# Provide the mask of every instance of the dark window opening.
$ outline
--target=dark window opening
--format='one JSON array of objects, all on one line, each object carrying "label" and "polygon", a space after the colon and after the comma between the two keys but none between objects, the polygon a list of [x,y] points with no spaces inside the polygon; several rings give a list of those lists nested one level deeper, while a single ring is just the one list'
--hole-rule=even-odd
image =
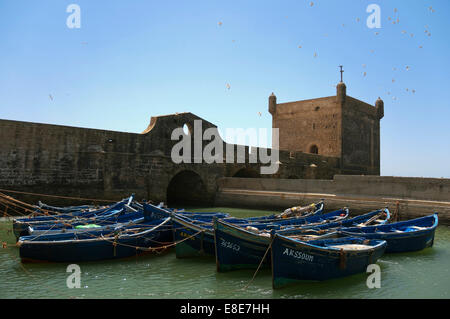
[{"label": "dark window opening", "polygon": [[317,145],[312,145],[310,148],[310,153],[314,154],[318,154],[318,149]]}]

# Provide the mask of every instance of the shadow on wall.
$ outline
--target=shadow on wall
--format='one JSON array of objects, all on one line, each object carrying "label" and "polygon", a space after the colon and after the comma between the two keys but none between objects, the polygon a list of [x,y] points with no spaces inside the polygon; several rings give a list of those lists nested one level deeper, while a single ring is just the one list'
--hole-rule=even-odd
[{"label": "shadow on wall", "polygon": [[250,168],[242,168],[233,175],[232,177],[243,178],[259,178],[261,177],[259,173],[255,170]]}]

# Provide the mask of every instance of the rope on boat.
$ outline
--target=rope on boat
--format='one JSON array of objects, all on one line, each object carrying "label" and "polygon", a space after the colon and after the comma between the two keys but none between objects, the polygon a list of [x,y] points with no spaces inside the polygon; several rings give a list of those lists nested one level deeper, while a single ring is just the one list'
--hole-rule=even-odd
[{"label": "rope on boat", "polygon": [[252,283],[258,272],[264,261],[266,257],[268,252],[270,251],[274,238],[275,237],[272,237],[268,247],[264,254],[264,255],[261,260],[260,263],[257,268],[252,278],[243,289],[242,287],[242,291],[243,290],[247,289],[250,284]]},{"label": "rope on boat", "polygon": [[[27,212],[34,213],[34,211],[27,208],[25,208],[11,201],[4,198],[0,196],[0,203],[6,207],[7,207],[18,214],[20,216],[26,216],[26,214],[15,209],[11,207],[11,206],[22,209],[23,210]],[[4,214],[5,215],[6,215],[9,217],[15,217],[7,213],[7,211],[5,208]]]},{"label": "rope on boat", "polygon": [[102,235],[97,238],[103,238],[101,239],[111,243],[116,246],[118,245],[130,248],[134,248],[138,250],[149,252],[158,252],[161,250],[166,250],[166,249],[181,243],[198,235],[204,232],[203,230],[200,231],[194,234],[179,241],[167,244],[160,247],[143,247],[126,244],[109,240]]},{"label": "rope on boat", "polygon": [[346,258],[347,260],[345,251],[342,247],[340,250],[340,268],[341,270],[345,270],[346,266]]},{"label": "rope on boat", "polygon": [[15,193],[29,195],[38,196],[42,196],[55,198],[70,199],[86,201],[108,202],[117,202],[117,200],[93,199],[91,198],[69,197],[70,196],[53,195],[43,194],[27,192],[10,190],[6,189],[0,189],[0,191],[5,192]]}]

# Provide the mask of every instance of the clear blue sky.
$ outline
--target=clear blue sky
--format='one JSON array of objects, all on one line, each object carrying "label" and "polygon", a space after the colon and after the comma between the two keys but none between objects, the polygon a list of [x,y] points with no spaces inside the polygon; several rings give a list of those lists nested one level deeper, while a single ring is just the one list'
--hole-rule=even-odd
[{"label": "clear blue sky", "polygon": [[[450,0],[370,0],[363,0],[223,1],[79,0],[0,0],[0,118],[141,133],[147,126],[151,116],[190,111],[223,128],[271,128],[271,117],[267,110],[267,98],[273,91],[281,102],[335,95],[334,85],[339,81],[338,65],[344,65],[348,95],[373,104],[379,95],[385,102],[385,117],[381,122],[381,175],[444,177],[450,178],[450,64],[449,60]],[[81,29],[70,29],[66,26],[67,6],[73,3],[81,7]],[[381,6],[381,29],[369,29],[366,24],[368,4]]]}]

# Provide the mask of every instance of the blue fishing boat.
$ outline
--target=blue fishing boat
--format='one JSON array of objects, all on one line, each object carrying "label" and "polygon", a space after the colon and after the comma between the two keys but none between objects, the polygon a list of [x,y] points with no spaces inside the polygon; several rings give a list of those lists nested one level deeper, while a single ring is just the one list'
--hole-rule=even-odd
[{"label": "blue fishing boat", "polygon": [[13,231],[16,237],[16,241],[21,236],[29,235],[28,230],[28,226],[39,226],[51,224],[63,223],[67,224],[78,220],[84,221],[88,219],[105,218],[121,212],[125,207],[129,207],[133,199],[133,195],[128,198],[123,200],[108,207],[104,207],[100,209],[92,211],[85,211],[73,212],[70,214],[61,214],[46,216],[35,215],[19,218],[15,218],[13,221]]},{"label": "blue fishing boat", "polygon": [[185,211],[184,209],[180,210],[162,207],[144,203],[143,206],[143,211],[144,217],[148,220],[156,220],[169,217],[174,213],[178,215],[186,217],[190,219],[196,219],[194,220],[201,219],[212,220],[213,217],[222,218],[226,218],[230,216],[228,213],[218,212],[193,212]]},{"label": "blue fishing boat", "polygon": [[273,214],[265,216],[261,216],[244,218],[231,217],[223,218],[223,220],[233,224],[245,224],[255,222],[259,223],[264,222],[278,221],[281,219],[289,220],[297,218],[302,218],[322,214],[324,210],[324,202],[320,200],[320,202],[303,207],[299,206],[286,209],[284,212],[277,214]]},{"label": "blue fishing boat", "polygon": [[428,247],[432,247],[434,243],[435,231],[438,225],[438,215],[436,212],[435,214],[410,220],[404,221],[378,226],[371,226],[359,228],[355,227],[343,228],[339,231],[349,236],[356,236],[372,239],[386,240],[387,244],[386,253],[393,253],[418,251]]},{"label": "blue fishing boat", "polygon": [[[204,255],[215,256],[215,244],[213,223],[194,221],[173,214],[172,219],[174,235],[174,240],[177,244],[175,249],[177,258],[191,257]],[[278,230],[286,229],[308,225],[316,225],[323,224],[347,218],[348,216],[348,209],[344,209],[324,214],[317,214],[300,218],[274,219],[263,221],[248,220],[244,218],[235,220],[235,224],[244,227],[252,227],[256,229],[264,229],[269,230],[273,229]]]},{"label": "blue fishing boat", "polygon": [[143,216],[142,211],[129,212],[121,211],[114,214],[103,218],[87,219],[80,220],[79,219],[68,222],[63,222],[41,225],[30,225],[28,228],[28,235],[54,234],[58,233],[79,232],[85,231],[91,229],[110,229],[119,225],[125,225],[139,223],[143,222],[145,219]]},{"label": "blue fishing boat", "polygon": [[[265,253],[269,247],[271,240],[270,235],[271,229],[257,228],[252,225],[245,227],[239,225],[228,223],[224,220],[216,220],[214,226],[216,266],[218,271],[221,272],[240,269],[250,269],[257,268],[261,262],[263,266],[270,266],[270,255]],[[325,223],[300,225],[302,227],[292,227],[285,229],[279,229],[275,232],[287,236],[293,236],[307,240],[316,239],[329,233],[335,232],[337,228],[345,226],[357,226],[362,227],[371,223],[384,224],[389,220],[390,214],[388,209],[382,209],[347,219],[342,219],[338,221]],[[345,211],[348,213],[347,208],[337,212]]]},{"label": "blue fishing boat", "polygon": [[386,248],[386,241],[380,240],[373,240],[355,237],[347,237],[328,239],[313,240],[307,242],[277,234],[275,234],[271,244],[272,280],[273,289],[276,289],[295,282],[307,280],[308,281],[320,281],[347,276],[359,273],[366,272],[368,265],[373,264],[382,256]]},{"label": "blue fishing boat", "polygon": [[86,205],[72,206],[60,207],[48,205],[39,201],[38,204],[39,210],[45,211],[48,212],[52,212],[60,214],[64,214],[75,213],[82,211],[96,210],[99,208],[93,205]]},{"label": "blue fishing boat", "polygon": [[[32,235],[33,232],[63,232],[67,229],[76,229],[77,227],[89,225],[99,225],[103,226],[126,222],[132,220],[137,219],[142,217],[142,211],[134,210],[130,211],[128,207],[119,206],[115,209],[111,209],[93,217],[89,218],[79,217],[75,217],[71,219],[63,219],[59,220],[57,219],[51,222],[25,223],[21,223],[20,236]],[[17,228],[18,224],[16,224],[16,230]]]},{"label": "blue fishing boat", "polygon": [[163,220],[156,220],[136,225],[124,227],[118,227],[112,230],[103,230],[99,231],[95,230],[79,233],[62,233],[56,234],[20,237],[18,243],[20,255],[22,262],[77,262],[94,261],[130,257],[144,253],[171,243],[172,237],[172,230],[169,217]]}]

